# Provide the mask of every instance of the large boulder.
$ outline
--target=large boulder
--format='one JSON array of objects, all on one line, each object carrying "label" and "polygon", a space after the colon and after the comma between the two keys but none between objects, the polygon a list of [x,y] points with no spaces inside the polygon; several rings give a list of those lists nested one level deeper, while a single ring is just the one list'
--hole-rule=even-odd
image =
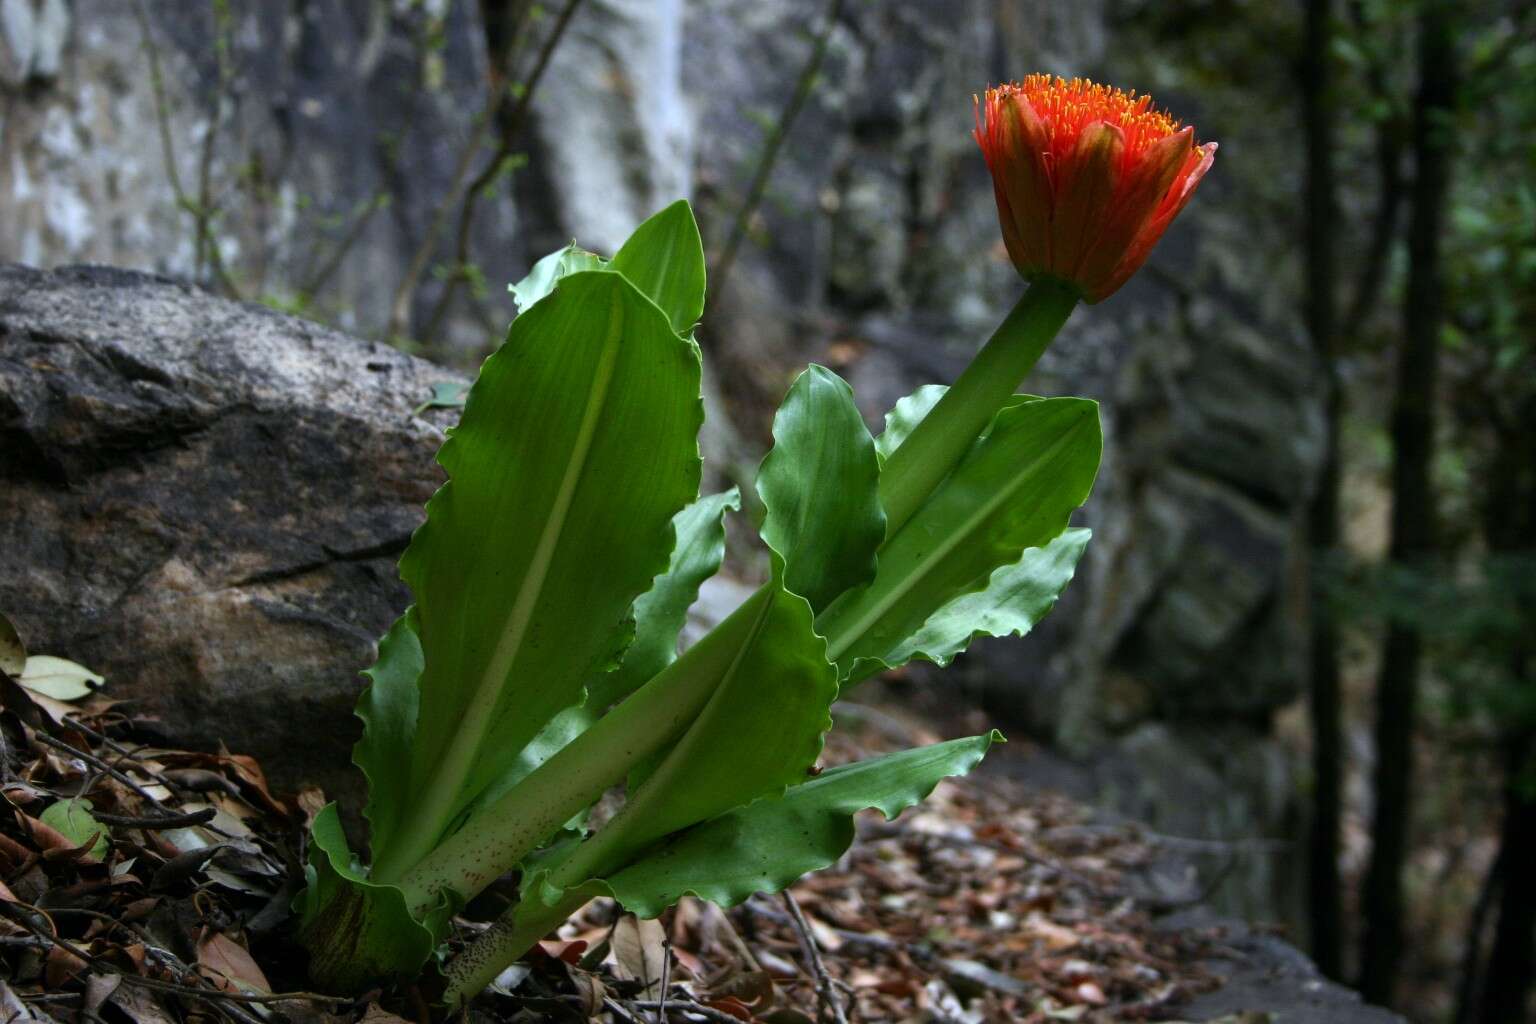
[{"label": "large boulder", "polygon": [[394,567],[440,478],[432,457],[443,436],[438,424],[414,411],[446,371],[406,355],[259,307],[219,300],[171,279],[86,266],[50,272],[0,265],[0,608],[17,623],[32,650],[69,656],[105,674],[113,697],[130,698],[181,740],[257,754],[280,786],[312,781],[333,788],[344,782],[355,724],[349,712],[378,637],[408,601]]}]

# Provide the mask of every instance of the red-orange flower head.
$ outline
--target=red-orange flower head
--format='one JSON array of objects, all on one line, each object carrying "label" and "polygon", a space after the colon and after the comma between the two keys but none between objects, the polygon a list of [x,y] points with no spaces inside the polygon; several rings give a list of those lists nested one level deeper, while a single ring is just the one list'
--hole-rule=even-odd
[{"label": "red-orange flower head", "polygon": [[990,88],[978,103],[976,135],[992,176],[1005,244],[1014,264],[1027,279],[1047,275],[1076,285],[1090,304],[1111,295],[1139,268],[1213,162],[1216,143],[1196,144],[1194,132],[1153,106],[1149,97],[1082,80],[1032,74],[1020,82]]}]

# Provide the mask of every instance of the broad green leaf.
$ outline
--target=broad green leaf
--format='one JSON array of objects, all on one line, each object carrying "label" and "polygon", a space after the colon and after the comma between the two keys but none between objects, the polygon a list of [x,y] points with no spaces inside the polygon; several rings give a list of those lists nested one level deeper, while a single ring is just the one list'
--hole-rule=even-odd
[{"label": "broad green leaf", "polygon": [[427,505],[427,517],[399,564],[402,577],[412,590],[424,660],[417,727],[406,755],[411,765],[407,791],[375,794],[375,801],[402,801],[406,806],[389,848],[375,850],[378,877],[391,881],[422,857],[477,795],[509,770],[518,754],[556,714],[583,701],[585,684],[616,662],[630,636],[629,608],[669,563],[675,515],[696,496],[700,467],[696,437],[702,418],[697,349],[674,333],[662,312],[619,273],[575,272],[514,322],[506,344],[484,363],[460,421],[437,456],[449,479]]},{"label": "broad green leaf", "polygon": [[353,760],[368,776],[369,798],[364,813],[370,824],[371,842],[375,851],[389,847],[407,806],[398,796],[409,791],[410,759],[408,753],[416,727],[420,697],[418,684],[424,665],[415,606],[402,615],[379,642],[379,655],[374,665],[364,673],[370,681],[359,697],[355,712],[364,724],[363,734],[354,748]]},{"label": "broad green leaf", "polygon": [[702,583],[717,572],[724,555],[724,512],[741,507],[738,489],[704,497],[678,513],[673,520],[676,542],[668,569],[656,578],[650,590],[636,601],[634,608],[635,634],[618,667],[595,678],[589,685],[586,702],[557,714],[522,752],[511,770],[476,799],[477,808],[491,803],[587,728],[608,708],[661,671],[676,658],[679,636]]},{"label": "broad green leaf", "polygon": [[416,972],[431,956],[454,908],[443,907],[431,914],[425,923],[412,918],[400,889],[367,881],[349,848],[335,803],[323,808],[313,821],[305,873],[307,885],[296,903],[301,915],[301,939],[311,954],[309,973],[316,982],[331,991],[358,992],[371,983]]},{"label": "broad green leaf", "polygon": [[727,633],[735,642],[705,648],[705,641],[690,650],[700,670],[716,674],[719,680],[707,705],[656,768],[631,794],[622,811],[554,873],[557,884],[568,886],[604,873],[671,832],[701,822],[804,779],[819,755],[823,735],[831,724],[828,710],[837,693],[837,674],[824,655],[825,644],[812,630],[812,615],[804,599],[772,584],[756,593]]},{"label": "broad green leaf", "polygon": [[89,695],[104,683],[103,677],[70,660],[46,655],[33,655],[27,658],[23,669],[17,681],[26,688],[56,700],[65,701],[79,700]]},{"label": "broad green leaf", "polygon": [[642,917],[654,917],[689,893],[729,908],[754,894],[779,892],[804,874],[833,865],[851,845],[855,833],[853,815],[867,808],[879,809],[888,820],[927,797],[942,778],[967,773],[1002,736],[993,734],[941,743],[831,769],[776,796],[770,796],[684,831],[606,878],[606,889],[628,910]]},{"label": "broad green leaf", "polygon": [[957,597],[936,611],[919,630],[878,657],[863,660],[854,673],[855,680],[905,663],[916,656],[945,667],[977,637],[1024,636],[1050,611],[1075,573],[1076,566],[1091,536],[1090,529],[1068,528],[1044,546],[1028,548],[1018,562],[994,570],[985,588]]},{"label": "broad green leaf", "polygon": [[869,585],[840,597],[817,621],[817,630],[828,638],[829,652],[846,676],[859,658],[880,658],[917,633],[934,613],[956,598],[985,587],[995,569],[1019,561],[1025,549],[1046,544],[1065,529],[1071,512],[1086,499],[1098,467],[1101,445],[1096,403],[1079,399],[1050,399],[1020,403],[1000,411],[989,431],[909,522],[882,547],[876,577]]},{"label": "broad green leaf", "polygon": [[61,834],[76,848],[90,845],[89,856],[99,860],[109,850],[109,830],[92,816],[93,804],[87,797],[57,801],[43,810],[38,820]]},{"label": "broad green leaf", "polygon": [[27,659],[26,649],[18,630],[4,614],[0,612],[0,671],[14,677],[19,677],[24,671]]},{"label": "broad green leaf", "polygon": [[607,264],[600,256],[579,248],[574,242],[538,260],[522,280],[508,287],[520,314],[526,314],[532,306],[550,294],[562,279],[573,273],[603,269]]},{"label": "broad green leaf", "polygon": [[700,233],[687,200],[679,200],[644,221],[614,256],[608,268],[620,272],[667,314],[675,333],[689,336],[702,315],[706,286],[704,253]]},{"label": "broad green leaf", "polygon": [[757,477],[757,490],[767,512],[760,535],[781,560],[786,588],[806,598],[818,612],[844,591],[865,583],[874,576],[877,550],[885,536],[885,519],[878,495],[879,465],[871,437],[855,405],[851,388],[837,374],[813,364],[796,379],[779,409],[773,424],[774,445],[763,461]]}]

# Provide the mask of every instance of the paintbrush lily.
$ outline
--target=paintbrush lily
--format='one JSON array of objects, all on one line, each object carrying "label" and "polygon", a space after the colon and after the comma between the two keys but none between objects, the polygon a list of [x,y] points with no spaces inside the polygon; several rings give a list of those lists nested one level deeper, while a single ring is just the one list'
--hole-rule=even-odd
[{"label": "paintbrush lily", "polygon": [[977,102],[975,135],[992,175],[1005,245],[1013,262],[1026,279],[1050,278],[1072,284],[1089,304],[1100,301],[1118,290],[1140,267],[1214,162],[1215,142],[1197,143],[1194,130],[1154,106],[1150,97],[1080,79],[1031,74],[1024,80],[991,88]]}]

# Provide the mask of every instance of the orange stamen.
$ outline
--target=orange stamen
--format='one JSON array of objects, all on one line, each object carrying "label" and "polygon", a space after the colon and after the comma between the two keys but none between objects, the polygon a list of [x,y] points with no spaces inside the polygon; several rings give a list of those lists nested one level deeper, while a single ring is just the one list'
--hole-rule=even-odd
[{"label": "orange stamen", "polygon": [[1064,155],[1089,123],[1102,120],[1120,128],[1125,138],[1125,160],[1132,163],[1153,142],[1178,132],[1182,127],[1181,122],[1154,106],[1151,97],[1080,78],[1067,80],[1055,75],[1030,74],[1020,82],[1004,84],[987,90],[988,101],[1021,93],[1046,125],[1051,137],[1051,150],[1056,157]]}]

